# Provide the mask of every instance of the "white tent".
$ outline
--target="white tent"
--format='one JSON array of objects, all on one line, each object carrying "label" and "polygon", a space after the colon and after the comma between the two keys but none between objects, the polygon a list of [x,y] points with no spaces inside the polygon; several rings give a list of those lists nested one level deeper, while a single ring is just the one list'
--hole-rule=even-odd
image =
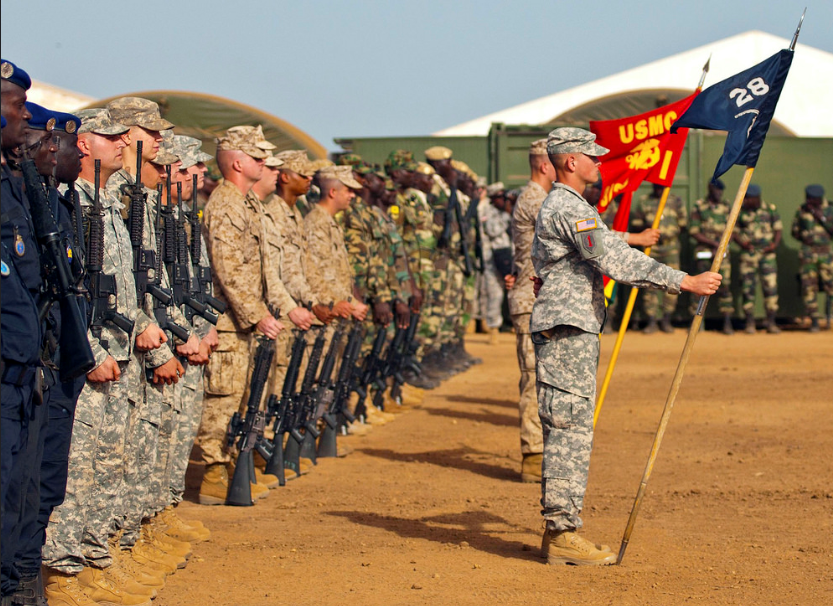
[{"label": "white tent", "polygon": [[31,89],[27,92],[27,97],[29,101],[56,111],[66,112],[70,113],[94,101],[93,97],[58,87],[41,81],[33,80]]},{"label": "white tent", "polygon": [[[705,83],[705,87],[729,77],[762,61],[789,45],[789,40],[758,31],[750,31],[601,79],[459,124],[434,133],[438,136],[467,136],[486,135],[494,122],[509,124],[545,124],[563,121],[571,112],[594,103],[647,92],[659,93],[664,91],[678,93],[674,98],[678,98],[693,91],[704,64],[711,54],[711,68]],[[830,107],[833,96],[833,54],[798,43],[795,56],[774,117],[773,126],[780,125],[787,133],[802,137],[833,137],[833,112]],[[593,118],[604,119],[614,116],[598,115]]]}]

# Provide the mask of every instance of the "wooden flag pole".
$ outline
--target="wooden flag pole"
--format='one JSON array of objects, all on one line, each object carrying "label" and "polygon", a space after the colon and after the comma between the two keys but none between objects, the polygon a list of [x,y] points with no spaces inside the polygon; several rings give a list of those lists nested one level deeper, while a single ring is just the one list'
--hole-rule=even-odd
[{"label": "wooden flag pole", "polygon": [[[688,335],[665,405],[653,443],[649,458],[629,517],[616,562],[617,565],[621,564],[650,478],[666,428],[670,419],[671,414],[693,346],[702,323],[705,310],[709,297],[701,296]],[[755,167],[747,167],[739,188],[717,251],[714,257],[711,268],[711,272],[719,272],[720,266],[727,248]]]},{"label": "wooden flag pole", "polygon": [[[628,328],[629,323],[639,290],[634,286],[631,290],[623,316],[622,320],[601,387],[595,409],[593,423],[595,428],[597,422],[603,405],[623,341]],[[652,229],[658,229],[670,191],[670,187],[664,187],[652,225]],[[647,247],[644,251],[645,255],[650,255],[652,247]]]},{"label": "wooden flag pole", "polygon": [[[596,426],[618,358],[619,353],[627,330],[638,293],[638,289],[634,287],[631,291],[629,297],[617,337],[605,374],[599,394],[594,413],[593,425]],[[651,229],[658,229],[670,191],[670,187],[666,186],[663,191]],[[709,73],[711,54],[703,68],[696,91],[701,91],[706,75]],[[647,247],[644,251],[645,255],[650,255],[651,247]]]}]

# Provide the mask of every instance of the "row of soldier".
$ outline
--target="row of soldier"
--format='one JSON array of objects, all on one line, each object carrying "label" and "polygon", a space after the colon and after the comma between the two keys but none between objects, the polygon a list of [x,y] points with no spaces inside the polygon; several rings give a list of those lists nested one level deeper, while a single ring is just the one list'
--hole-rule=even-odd
[{"label": "row of soldier", "polygon": [[169,575],[185,565],[193,543],[211,535],[200,522],[182,520],[175,511],[185,491],[185,473],[195,439],[204,471],[199,497],[200,503],[249,505],[272,488],[309,471],[318,456],[343,456],[350,449],[336,443],[338,434],[363,434],[421,399],[421,390],[404,382],[430,387],[478,362],[465,351],[462,338],[475,302],[471,246],[476,241],[476,176],[445,148],[428,149],[424,164],[405,152],[392,153],[383,172],[353,156],[342,157],[342,165],[310,161],[303,150],[275,153],[258,126],[233,127],[218,141],[216,160],[224,181],[211,193],[201,220],[196,202],[210,158],[197,139],[172,134],[173,124],[163,119],[155,102],[127,97],[71,116],[26,102],[30,79],[23,69],[3,60],[3,558],[3,600],[11,603],[90,604],[148,604]]}]

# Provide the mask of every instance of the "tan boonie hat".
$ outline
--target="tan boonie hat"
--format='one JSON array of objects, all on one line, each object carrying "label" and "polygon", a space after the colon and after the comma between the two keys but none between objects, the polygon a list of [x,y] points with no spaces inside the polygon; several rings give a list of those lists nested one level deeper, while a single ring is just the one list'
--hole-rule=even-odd
[{"label": "tan boonie hat", "polygon": [[158,104],[150,100],[136,97],[123,97],[114,100],[107,104],[111,118],[117,122],[129,126],[138,126],[153,131],[163,131],[173,128],[174,124],[162,118],[160,112]]},{"label": "tan boonie hat", "polygon": [[430,175],[436,174],[434,168],[429,164],[425,162],[418,162],[416,171],[423,174]]},{"label": "tan boonie hat", "polygon": [[547,139],[545,138],[534,141],[530,144],[529,155],[547,155]]},{"label": "tan boonie hat", "polygon": [[329,179],[338,180],[349,188],[358,190],[362,188],[361,184],[353,177],[352,167],[348,166],[331,166],[320,169],[317,173],[318,179]]},{"label": "tan boonie hat", "polygon": [[441,146],[436,146],[428,148],[424,152],[425,156],[428,160],[439,161],[449,159],[451,158],[453,153],[451,149]]},{"label": "tan boonie hat", "polygon": [[75,114],[80,118],[82,122],[77,134],[92,133],[105,136],[122,134],[128,131],[130,127],[113,120],[108,110],[104,108],[83,109]]},{"label": "tan boonie hat", "polygon": [[596,135],[589,131],[575,127],[560,127],[550,132],[547,141],[547,150],[549,154],[580,153],[596,157],[603,156],[609,152],[609,150],[595,143]]},{"label": "tan boonie hat", "polygon": [[289,170],[297,173],[301,175],[309,177],[313,176],[315,172],[312,168],[312,164],[307,155],[306,151],[300,150],[288,150],[278,153],[276,157],[283,161],[282,170]]},{"label": "tan boonie hat", "polygon": [[213,156],[201,150],[202,142],[200,139],[182,135],[176,135],[174,138],[174,148],[182,163],[179,170],[183,170],[202,162],[202,164],[214,158]]},{"label": "tan boonie hat", "polygon": [[224,136],[220,137],[217,142],[217,151],[242,151],[252,157],[258,159],[266,159],[269,155],[268,150],[276,149],[274,145],[265,140],[261,126],[248,126],[242,125],[232,127],[227,130]]}]

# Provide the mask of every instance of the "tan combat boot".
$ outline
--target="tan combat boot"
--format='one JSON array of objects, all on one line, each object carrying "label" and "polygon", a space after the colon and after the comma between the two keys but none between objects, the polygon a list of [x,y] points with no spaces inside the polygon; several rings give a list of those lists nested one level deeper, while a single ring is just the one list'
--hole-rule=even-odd
[{"label": "tan combat boot", "polygon": [[97,602],[103,606],[151,606],[151,599],[147,594],[138,595],[130,593],[107,578],[103,570],[85,567],[78,576],[78,581],[84,592]]},{"label": "tan combat boot", "polygon": [[495,345],[499,344],[499,327],[494,327],[492,328],[488,328],[489,340],[489,345]]},{"label": "tan combat boot", "polygon": [[162,570],[167,574],[173,574],[178,568],[184,568],[186,563],[184,558],[172,555],[163,551],[151,543],[141,539],[133,546],[131,553],[132,558],[139,564]]},{"label": "tan combat boot", "polygon": [[348,435],[361,436],[367,435],[372,429],[371,426],[360,422],[357,420],[347,425],[347,431]]},{"label": "tan combat boot", "polygon": [[228,471],[225,463],[215,463],[207,466],[203,478],[199,494],[199,503],[203,505],[224,505],[225,503],[228,490]]},{"label": "tan combat boot", "polygon": [[86,594],[79,583],[77,575],[70,575],[61,573],[54,570],[45,568],[44,571],[44,594],[50,606],[98,606],[98,602],[95,601]]},{"label": "tan combat boot", "polygon": [[144,540],[153,544],[167,553],[188,560],[192,554],[192,549],[190,544],[173,538],[165,534],[161,529],[160,523],[153,525],[145,525],[142,530]]},{"label": "tan combat boot", "polygon": [[539,453],[525,453],[522,460],[521,479],[523,483],[540,483],[542,478],[542,469],[543,455]]},{"label": "tan combat boot", "polygon": [[157,592],[156,588],[140,583],[118,563],[114,562],[111,566],[103,570],[104,577],[119,588],[121,591],[138,596],[144,596],[149,599],[153,599],[157,596]]},{"label": "tan combat boot", "polygon": [[166,534],[174,538],[190,542],[199,542],[207,540],[210,536],[210,532],[200,521],[188,522],[179,517],[171,505],[158,515],[165,527]]},{"label": "tan combat boot", "polygon": [[275,475],[266,473],[255,467],[255,472],[257,484],[264,486],[268,489],[279,487],[280,483],[279,478]]},{"label": "tan combat boot", "polygon": [[548,565],[563,565],[567,564],[580,565],[608,565],[616,562],[616,555],[609,551],[608,547],[606,552],[573,531],[562,532],[546,529],[542,542],[542,556],[546,557]]},{"label": "tan combat boot", "polygon": [[162,570],[140,565],[131,557],[129,552],[119,550],[117,565],[122,570],[131,576],[133,580],[143,586],[158,589],[164,588],[166,575]]},{"label": "tan combat boot", "polygon": [[401,391],[403,399],[407,399],[421,402],[424,398],[424,390],[420,388],[411,385],[406,383],[401,386]]}]

